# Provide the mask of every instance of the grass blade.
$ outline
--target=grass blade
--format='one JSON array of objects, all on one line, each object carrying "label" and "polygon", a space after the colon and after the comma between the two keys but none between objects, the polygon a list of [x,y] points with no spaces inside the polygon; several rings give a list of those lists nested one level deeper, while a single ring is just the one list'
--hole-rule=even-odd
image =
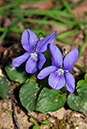
[{"label": "grass blade", "polygon": [[75,29],[68,31],[58,35],[57,37],[60,38],[65,38],[73,34],[79,30],[79,28],[75,28]]},{"label": "grass blade", "polygon": [[17,25],[18,25],[19,22],[23,19],[24,15],[21,16],[16,19],[16,20],[11,23],[9,27],[13,28],[14,27]]},{"label": "grass blade", "polygon": [[0,41],[4,39],[9,31],[8,28],[5,28],[4,32],[3,33],[0,37]]},{"label": "grass blade", "polygon": [[67,0],[62,0],[63,5],[64,5],[69,13],[74,16],[71,9],[69,5],[66,1]]},{"label": "grass blade", "polygon": [[74,23],[67,21],[63,21],[63,19],[59,19],[63,22],[58,21],[54,21],[44,20],[40,19],[42,20],[34,19],[28,19],[24,18],[23,21],[27,22],[38,23],[36,24],[41,24],[45,25],[43,24],[54,25],[59,25],[66,26],[64,25],[68,26],[72,26],[76,24],[74,21]]},{"label": "grass blade", "polygon": [[65,39],[56,37],[56,39],[62,42],[69,44],[77,45],[81,46],[81,44],[70,41]]},{"label": "grass blade", "polygon": [[8,9],[14,7],[15,7],[20,4],[21,4],[22,0],[17,0],[19,1],[14,1],[2,6],[1,8],[0,6],[0,11],[3,10]]}]

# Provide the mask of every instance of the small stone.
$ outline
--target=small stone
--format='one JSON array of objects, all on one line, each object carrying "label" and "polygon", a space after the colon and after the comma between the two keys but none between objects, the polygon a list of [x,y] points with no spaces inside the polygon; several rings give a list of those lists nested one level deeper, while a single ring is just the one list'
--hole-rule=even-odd
[{"label": "small stone", "polygon": [[72,112],[72,110],[68,109],[66,111],[65,109],[65,114],[63,115],[67,116],[68,115],[69,117]]},{"label": "small stone", "polygon": [[50,117],[47,119],[53,123],[55,122],[55,119],[52,117]]},{"label": "small stone", "polygon": [[65,112],[65,110],[63,106],[62,108],[54,112],[50,112],[49,114],[55,116],[53,117],[57,117],[59,120],[63,119]]},{"label": "small stone", "polygon": [[7,102],[3,102],[2,107],[5,109],[7,109]]},{"label": "small stone", "polygon": [[86,123],[82,123],[82,124],[78,126],[78,129],[87,129],[87,124]]},{"label": "small stone", "polygon": [[70,129],[70,125],[68,124],[67,123],[66,129]]},{"label": "small stone", "polygon": [[4,76],[1,69],[0,70],[0,76]]}]

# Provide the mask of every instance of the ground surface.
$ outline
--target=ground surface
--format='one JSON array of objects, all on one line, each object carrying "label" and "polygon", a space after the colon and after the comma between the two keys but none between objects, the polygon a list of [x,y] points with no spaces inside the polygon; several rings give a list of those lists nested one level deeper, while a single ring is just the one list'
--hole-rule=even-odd
[{"label": "ground surface", "polygon": [[[16,84],[8,78],[7,74],[5,72],[5,66],[12,63],[13,58],[19,56],[17,55],[21,55],[24,51],[20,44],[21,34],[17,33],[9,32],[4,39],[0,41],[0,73],[1,77],[2,75],[6,76],[9,81],[10,86],[9,93],[6,100],[4,100],[0,99],[0,129],[32,129],[33,125],[38,124],[36,125],[41,125],[44,119],[45,120],[49,120],[53,123],[49,124],[51,125],[41,126],[40,129],[87,129],[87,113],[82,113],[75,111],[71,110],[70,108],[66,106],[57,111],[50,113],[50,112],[46,114],[47,113],[43,113],[32,111],[34,112],[28,113],[26,112],[17,101],[14,93],[16,86]],[[56,3],[55,2],[51,2],[45,3],[46,2],[38,3],[38,2],[35,4],[23,5],[19,6],[23,9],[33,8],[35,9],[42,10],[46,10],[50,9],[55,6]],[[41,29],[47,31],[52,31],[57,30],[59,34],[68,30],[72,29],[65,26],[53,25],[45,25],[41,26],[40,24],[39,29]],[[82,50],[82,55],[80,56],[76,62],[76,64],[87,69],[87,48],[85,45]],[[84,42],[84,35],[82,30],[79,30],[79,31],[72,35],[67,37],[66,39],[74,42],[78,42],[81,44],[85,43]],[[5,15],[0,15],[0,28],[5,28],[9,26],[11,22],[11,14],[7,14]],[[73,8],[72,10],[75,16],[77,17],[77,15],[76,11],[78,11],[81,15],[86,11],[87,13],[87,1],[85,1],[78,6],[78,5]],[[65,47],[68,52],[72,49],[75,48],[80,48],[78,47],[80,46],[71,44],[71,45],[64,43],[58,40],[55,40],[55,44],[59,44],[62,48],[63,50]],[[73,73],[74,73],[76,77],[76,81],[77,81],[84,78],[84,72],[75,67],[74,68]],[[29,26],[31,29],[35,27],[33,26],[37,26],[37,24],[28,22],[28,24],[26,21],[26,25],[25,26]],[[42,19],[40,18],[42,17],[31,14],[26,17],[29,18]],[[23,21],[21,21],[18,27],[22,29],[25,29],[24,24],[25,24]],[[69,2],[76,2],[80,0],[78,0],[66,0]],[[36,121],[35,123],[30,121],[30,118],[34,118]],[[4,0],[0,0],[0,6],[2,5],[3,1]],[[0,35],[2,35],[2,32],[0,32]],[[8,0],[8,2],[10,1],[12,0]],[[86,28],[87,30],[87,26],[86,24]]]},{"label": "ground surface", "polygon": [[[16,120],[20,128],[21,129],[27,129],[32,128],[32,127],[35,123],[30,122],[29,119],[30,117],[34,117],[37,121],[37,124],[43,121],[44,120],[49,120],[53,123],[49,124],[51,125],[41,126],[40,129],[87,129],[87,114],[83,114],[75,111],[73,111],[70,109],[68,109],[62,108],[57,111],[50,113],[50,112],[47,114],[43,113],[33,112],[27,115],[23,111],[19,106],[15,106],[14,108],[17,119]],[[14,129],[14,125],[13,120],[14,117],[12,117],[12,112],[13,112],[11,100],[10,99],[5,101],[0,101],[0,129]]]}]

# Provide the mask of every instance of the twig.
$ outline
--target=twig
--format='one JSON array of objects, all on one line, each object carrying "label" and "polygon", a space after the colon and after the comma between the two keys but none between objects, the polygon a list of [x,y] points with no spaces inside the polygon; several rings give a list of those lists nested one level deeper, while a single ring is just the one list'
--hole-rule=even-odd
[{"label": "twig", "polygon": [[[46,124],[42,122],[29,113],[26,109],[23,110],[23,108],[21,104],[16,101],[17,100],[13,98],[13,102],[17,104],[21,109],[21,111],[22,109],[29,118],[30,118],[30,117],[36,120],[38,125],[42,124],[46,125]],[[18,129],[20,129],[19,127]]]},{"label": "twig", "polygon": [[12,98],[12,115],[13,121],[14,123],[16,128],[19,129],[20,129],[17,119],[16,113],[15,113],[14,100]]}]

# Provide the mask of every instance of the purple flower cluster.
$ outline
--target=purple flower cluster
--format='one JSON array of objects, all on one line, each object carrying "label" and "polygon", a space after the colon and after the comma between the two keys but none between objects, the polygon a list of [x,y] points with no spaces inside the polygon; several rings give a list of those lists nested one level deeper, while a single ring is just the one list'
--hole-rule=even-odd
[{"label": "purple flower cluster", "polygon": [[49,47],[50,53],[51,53],[52,61],[52,66],[49,66],[40,71],[40,72],[37,77],[38,79],[42,79],[49,75],[50,75],[48,79],[48,82],[51,87],[57,90],[60,89],[66,84],[66,87],[69,92],[73,93],[75,90],[75,80],[72,74],[68,72],[71,71],[72,71],[73,67],[74,64],[78,57],[78,49],[76,48],[71,51],[65,56],[64,61],[63,59],[61,51],[53,44],[52,43]]},{"label": "purple flower cluster", "polygon": [[67,90],[72,93],[75,91],[75,80],[73,76],[70,72],[72,71],[73,67],[74,64],[78,57],[78,49],[76,48],[69,52],[64,58],[64,61],[63,59],[61,51],[53,44],[56,35],[56,31],[55,31],[46,37],[41,40],[38,41],[38,39],[35,33],[29,29],[28,29],[23,32],[21,40],[21,43],[23,47],[27,52],[26,52],[22,55],[14,59],[12,63],[14,67],[18,67],[24,62],[27,60],[25,68],[28,73],[33,73],[37,71],[38,69],[40,70],[45,62],[46,61],[45,57],[43,53],[44,52],[49,48],[50,53],[51,55],[52,61],[52,65],[45,68],[41,70],[37,77],[38,79],[42,79],[48,76],[49,74],[48,82],[51,87],[57,90],[62,88],[65,84],[67,89]]},{"label": "purple flower cluster", "polygon": [[22,55],[18,57],[13,60],[12,64],[14,67],[18,67],[24,62],[27,60],[25,68],[27,70],[25,71],[29,73],[33,73],[35,72],[39,69],[40,70],[45,62],[46,61],[45,57],[42,53],[46,51],[48,49],[48,45],[51,44],[55,43],[54,42],[55,37],[56,35],[56,31],[55,31],[46,37],[41,40],[38,41],[38,39],[35,33],[29,29],[28,29],[24,31],[22,35],[21,41],[22,47],[28,52],[26,52]]}]

